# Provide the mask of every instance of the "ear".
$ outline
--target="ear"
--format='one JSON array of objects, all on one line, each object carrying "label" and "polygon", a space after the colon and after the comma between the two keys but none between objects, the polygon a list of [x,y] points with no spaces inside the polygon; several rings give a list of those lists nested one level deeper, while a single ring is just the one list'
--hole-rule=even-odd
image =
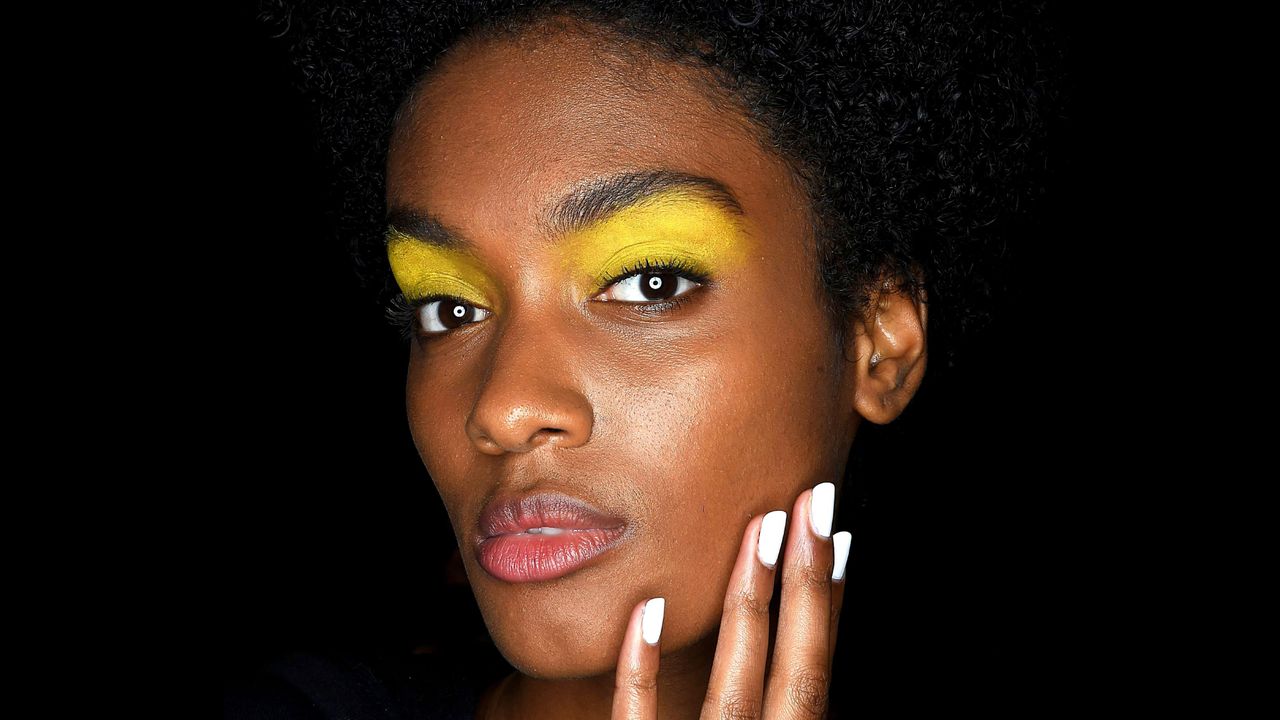
[{"label": "ear", "polygon": [[878,424],[886,424],[900,415],[917,391],[923,378],[927,362],[927,299],[919,302],[895,288],[892,280],[885,280],[864,314],[853,317],[846,347],[846,359],[854,365],[854,409],[865,419]]}]

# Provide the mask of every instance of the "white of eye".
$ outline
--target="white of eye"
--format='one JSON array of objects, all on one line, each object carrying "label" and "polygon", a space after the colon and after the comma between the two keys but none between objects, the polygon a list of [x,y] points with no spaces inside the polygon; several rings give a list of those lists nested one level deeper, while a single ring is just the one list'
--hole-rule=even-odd
[{"label": "white of eye", "polygon": [[[419,309],[419,319],[423,331],[430,334],[444,333],[456,329],[444,326],[439,319],[438,305],[447,300],[439,299],[424,304]],[[473,305],[458,303],[452,309],[453,316],[458,320],[464,320],[473,312],[480,315],[473,320],[468,321],[463,324],[468,324],[482,320],[489,316],[490,311]]]},{"label": "white of eye", "polygon": [[[603,300],[618,300],[629,302],[648,304],[665,302],[671,300],[697,286],[697,283],[687,278],[673,274],[657,274],[641,272],[618,281],[610,288],[616,288],[626,291],[630,296],[613,298],[602,296]],[[676,282],[676,291],[666,298],[662,299],[650,299],[644,295],[641,280],[647,277],[650,284],[650,290],[659,290],[651,284],[657,282],[667,282],[674,278]]]}]

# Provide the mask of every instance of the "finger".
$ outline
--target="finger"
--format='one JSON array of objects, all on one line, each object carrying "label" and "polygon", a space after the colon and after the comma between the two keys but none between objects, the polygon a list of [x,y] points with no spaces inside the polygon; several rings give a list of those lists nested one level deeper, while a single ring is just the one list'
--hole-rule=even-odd
[{"label": "finger", "polygon": [[765,699],[765,717],[772,719],[815,719],[823,717],[827,709],[830,679],[830,658],[831,578],[833,562],[833,547],[830,535],[834,503],[834,484],[823,483],[800,494],[793,507],[793,516],[782,566],[782,587],[778,629]]},{"label": "finger", "polygon": [[623,642],[615,675],[615,688],[611,716],[612,720],[655,720],[657,716],[657,679],[660,655],[659,641],[665,612],[665,598],[654,598],[634,606]]},{"label": "finger", "polygon": [[830,630],[828,651],[829,655],[828,668],[832,669],[838,634],[839,620],[845,592],[847,575],[846,569],[851,540],[851,533],[847,531],[836,532],[832,537],[834,556],[834,561],[832,574]]},{"label": "finger", "polygon": [[724,601],[721,624],[706,697],[700,717],[718,720],[722,718],[757,718],[761,716],[763,688],[770,629],[770,607],[775,581],[775,568],[785,531],[786,511],[777,510],[754,518],[746,527]]}]

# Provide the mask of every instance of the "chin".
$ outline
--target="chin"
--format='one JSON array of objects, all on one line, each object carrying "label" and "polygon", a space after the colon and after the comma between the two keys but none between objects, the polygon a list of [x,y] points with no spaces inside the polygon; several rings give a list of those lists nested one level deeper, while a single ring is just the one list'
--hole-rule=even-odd
[{"label": "chin", "polygon": [[500,584],[490,580],[489,587],[476,588],[476,599],[491,637],[502,656],[515,668],[527,676],[549,680],[591,677],[614,671],[632,605],[626,592],[613,585],[580,583],[542,583],[518,586]]}]

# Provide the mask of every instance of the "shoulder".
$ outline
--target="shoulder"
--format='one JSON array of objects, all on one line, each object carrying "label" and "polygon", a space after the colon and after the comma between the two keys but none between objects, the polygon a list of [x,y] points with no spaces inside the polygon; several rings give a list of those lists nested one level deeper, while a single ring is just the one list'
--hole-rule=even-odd
[{"label": "shoulder", "polygon": [[481,692],[511,669],[495,652],[452,650],[433,653],[409,654],[293,653],[277,658],[260,669],[252,678],[226,690],[224,697],[224,717],[230,720],[325,720],[375,718],[385,720],[472,720]]}]

